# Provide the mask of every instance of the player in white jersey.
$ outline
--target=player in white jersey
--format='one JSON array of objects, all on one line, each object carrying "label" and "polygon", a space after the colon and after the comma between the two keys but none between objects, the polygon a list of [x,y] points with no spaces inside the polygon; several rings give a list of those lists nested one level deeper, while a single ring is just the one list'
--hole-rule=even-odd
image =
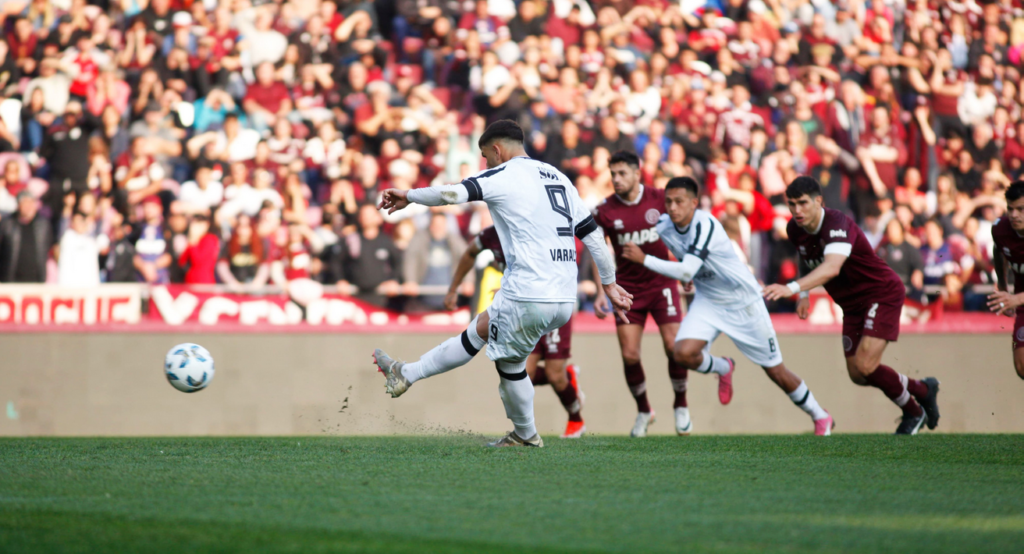
[{"label": "player in white jersey", "polygon": [[489,308],[475,318],[460,336],[451,338],[412,363],[398,362],[377,348],[373,359],[386,378],[386,390],[393,398],[401,395],[417,380],[445,372],[468,363],[484,344],[488,344],[487,357],[495,362],[500,378],[499,393],[515,429],[490,446],[543,446],[534,422],[533,407],[534,390],[525,370],[527,358],[543,335],[564,325],[571,317],[576,299],[577,275],[575,236],[591,249],[605,290],[620,316],[631,306],[631,296],[615,283],[615,268],[603,235],[569,179],[554,167],[525,156],[523,131],[514,121],[504,120],[489,125],[478,142],[489,169],[459,183],[409,191],[391,189],[384,191],[380,207],[392,213],[414,203],[433,206],[479,201],[487,202],[504,251],[506,266],[500,289]]},{"label": "player in white jersey", "polygon": [[[656,226],[660,238],[679,261],[671,262],[643,254],[637,246],[629,245],[623,256],[656,272],[685,282],[692,281],[695,289],[695,297],[678,331],[673,354],[677,362],[694,371],[723,375],[730,370],[730,360],[710,355],[710,345],[721,333],[729,336],[741,352],[754,363],[763,367],[769,378],[787,393],[793,402],[813,418],[816,435],[829,435],[833,426],[833,419],[818,403],[801,378],[790,371],[784,365],[773,325],[761,295],[762,288],[745,264],[737,255],[721,224],[708,212],[698,209],[699,191],[696,181],[686,176],[671,179],[666,188],[666,214],[662,215]],[[677,428],[681,422],[689,426],[690,420],[687,408],[676,408]]]}]

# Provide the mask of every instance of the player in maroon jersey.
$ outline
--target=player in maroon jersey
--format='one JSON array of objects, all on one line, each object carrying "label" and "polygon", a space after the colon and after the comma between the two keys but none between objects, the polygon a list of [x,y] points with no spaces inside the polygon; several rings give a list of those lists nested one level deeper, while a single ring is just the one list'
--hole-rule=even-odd
[{"label": "player in maroon jersey", "polygon": [[[665,210],[664,191],[641,185],[640,159],[633,152],[618,151],[612,156],[609,164],[615,193],[598,206],[595,220],[612,243],[617,265],[616,281],[633,295],[633,304],[624,321],[616,317],[617,331],[627,384],[636,402],[638,414],[630,436],[646,437],[648,425],[654,421],[654,412],[647,399],[645,376],[640,357],[641,340],[647,316],[651,315],[658,326],[668,360],[669,375],[675,394],[674,408],[686,407],[687,368],[675,361],[672,353],[681,318],[680,299],[676,281],[661,275],[623,257],[623,246],[628,243],[636,244],[645,254],[662,259],[669,259],[668,249],[661,241],[656,230],[658,219]],[[719,398],[726,405],[732,398],[732,364],[730,359],[728,373],[719,376]],[[599,293],[595,308],[596,315],[602,319],[610,313],[606,299]],[[677,429],[677,434],[688,434],[687,429]]]},{"label": "player in maroon jersey", "polygon": [[[570,416],[562,438],[580,438],[586,430],[581,413],[583,397],[579,389],[578,374],[579,368],[574,364],[566,364],[570,357],[572,333],[572,317],[565,325],[543,336],[527,360],[526,371],[535,387],[549,383]],[[471,242],[459,261],[448,292],[445,298],[445,305],[448,310],[456,309],[458,286],[473,267],[477,257],[484,250],[490,250],[494,257],[493,266],[504,273],[505,265],[504,253],[496,229],[492,226],[485,229]],[[582,245],[578,239],[576,245],[578,251],[582,249]],[[545,363],[540,365],[542,358]]]},{"label": "player in maroon jersey", "polygon": [[915,434],[924,423],[932,430],[938,424],[939,412],[936,400],[939,384],[935,378],[912,379],[880,363],[888,342],[898,340],[900,315],[905,296],[905,289],[899,277],[873,250],[864,234],[854,221],[840,211],[824,207],[819,183],[811,177],[798,177],[786,189],[787,202],[793,217],[787,228],[789,240],[798,248],[803,276],[787,285],[773,284],[764,288],[764,295],[769,301],[801,294],[796,312],[805,320],[809,311],[809,302],[804,292],[822,285],[844,312],[842,340],[850,379],[856,384],[873,386],[880,389],[903,410],[903,418],[895,434]]},{"label": "player in maroon jersey", "polygon": [[[1016,318],[1014,326],[1012,347],[1015,369],[1019,376],[1024,380],[1024,180],[1017,180],[1006,191],[1007,211],[992,228],[992,234],[995,244],[993,260],[997,277],[997,292],[989,296],[988,306],[992,311]],[[1007,271],[1013,271],[1015,291],[1022,291],[1012,295],[1008,292],[1006,275]]]}]

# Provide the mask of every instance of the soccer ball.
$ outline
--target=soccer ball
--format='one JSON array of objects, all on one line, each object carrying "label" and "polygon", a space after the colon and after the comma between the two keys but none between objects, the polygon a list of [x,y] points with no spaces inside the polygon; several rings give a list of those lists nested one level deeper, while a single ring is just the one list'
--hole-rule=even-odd
[{"label": "soccer ball", "polygon": [[210,382],[214,375],[214,361],[211,355],[206,349],[199,345],[191,343],[185,343],[172,347],[166,356],[164,367],[166,376],[170,384],[180,391],[191,393],[204,389]]}]

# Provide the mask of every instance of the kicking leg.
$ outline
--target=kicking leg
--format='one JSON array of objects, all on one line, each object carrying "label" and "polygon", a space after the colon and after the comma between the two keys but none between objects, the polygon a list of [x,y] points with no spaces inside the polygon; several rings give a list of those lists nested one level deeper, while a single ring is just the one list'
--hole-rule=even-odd
[{"label": "kicking leg", "polygon": [[375,351],[374,359],[379,368],[386,376],[386,391],[395,398],[401,395],[418,380],[440,374],[468,363],[486,343],[489,317],[486,311],[476,317],[462,334],[448,339],[422,356],[419,361],[410,363],[397,362],[379,349]]}]

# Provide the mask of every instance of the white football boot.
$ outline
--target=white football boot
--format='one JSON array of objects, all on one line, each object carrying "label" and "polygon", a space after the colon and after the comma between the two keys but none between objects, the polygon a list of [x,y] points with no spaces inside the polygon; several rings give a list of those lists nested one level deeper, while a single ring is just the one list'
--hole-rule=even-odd
[{"label": "white football boot", "polygon": [[649,425],[655,422],[655,413],[653,410],[648,413],[642,412],[638,412],[638,414],[630,434],[631,437],[639,438],[647,436],[647,432]]},{"label": "white football boot", "polygon": [[688,407],[676,407],[674,410],[677,435],[682,436],[689,435],[692,429],[692,423],[689,412]]},{"label": "white football boot", "polygon": [[380,349],[376,349],[373,358],[374,362],[386,378],[386,392],[390,394],[393,398],[397,398],[406,392],[411,385],[401,372],[404,362],[399,362],[390,358],[387,354]]},{"label": "white football boot", "polygon": [[523,439],[518,436],[514,430],[503,437],[487,444],[487,446],[495,448],[498,447],[543,447],[544,443],[539,433],[528,439]]}]

